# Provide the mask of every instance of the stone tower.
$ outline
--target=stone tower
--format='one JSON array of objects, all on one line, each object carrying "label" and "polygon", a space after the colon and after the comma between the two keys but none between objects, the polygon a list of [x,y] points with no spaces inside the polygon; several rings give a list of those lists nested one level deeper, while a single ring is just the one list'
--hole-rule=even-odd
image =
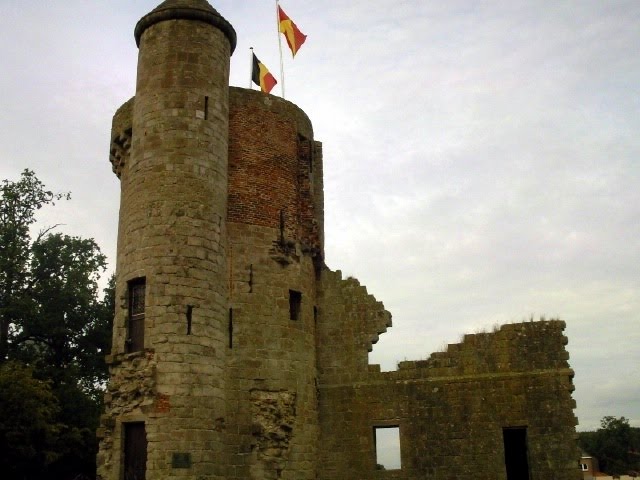
[{"label": "stone tower", "polygon": [[[134,29],[139,51],[136,95],[117,110],[112,123],[110,161],[121,183],[115,312],[109,382],[99,434],[98,475],[99,480],[343,480],[389,478],[405,479],[578,480],[573,391],[562,321],[507,325],[495,333],[471,335],[424,360],[402,362],[397,371],[385,372],[368,363],[368,351],[391,324],[391,314],[355,279],[330,270],[324,263],[323,163],[321,143],[315,140],[311,121],[299,107],[273,95],[229,86],[229,61],[236,39],[232,26],[205,0],[167,0],[141,19]],[[386,466],[377,437],[387,430],[398,431],[398,460]]]},{"label": "stone tower", "polygon": [[[167,0],[139,21],[134,31],[139,50],[136,97],[121,108],[114,120],[114,168],[121,181],[121,203],[119,225],[116,288],[117,301],[111,361],[112,387],[136,377],[139,388],[134,395],[116,388],[108,399],[110,407],[101,454],[100,474],[104,478],[138,478],[144,469],[148,478],[166,478],[166,463],[188,467],[194,478],[226,478],[220,472],[225,444],[220,427],[226,412],[225,384],[228,296],[226,240],[229,63],[236,39],[232,26],[204,0]],[[145,449],[147,458],[131,453]]]}]

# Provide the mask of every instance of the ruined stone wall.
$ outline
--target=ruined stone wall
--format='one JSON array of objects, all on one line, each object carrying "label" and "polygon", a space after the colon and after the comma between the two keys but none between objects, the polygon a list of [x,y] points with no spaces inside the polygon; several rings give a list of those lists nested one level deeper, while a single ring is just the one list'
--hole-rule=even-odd
[{"label": "ruined stone wall", "polygon": [[[363,373],[343,382],[320,382],[321,449],[319,463],[324,466],[318,478],[329,479],[375,478],[485,480],[506,480],[503,428],[526,427],[530,480],[577,480],[581,476],[576,464],[579,456],[575,443],[575,403],[571,397],[573,372],[568,367],[563,322],[552,321],[507,325],[493,334],[466,335],[462,343],[450,345],[447,351],[433,354],[428,360],[401,363],[397,371]],[[397,426],[400,432],[402,469],[389,471],[376,470],[374,428]],[[328,319],[322,316],[318,322],[348,320],[344,317]],[[339,339],[333,338],[337,349],[341,348]]]},{"label": "ruined stone wall", "polygon": [[377,301],[357,279],[350,277],[344,280],[340,271],[334,271],[324,268],[319,283],[319,312],[318,333],[316,338],[318,353],[318,371],[321,383],[344,383],[354,381],[369,371],[368,354],[378,339],[392,324],[390,312],[386,311],[382,302]]}]

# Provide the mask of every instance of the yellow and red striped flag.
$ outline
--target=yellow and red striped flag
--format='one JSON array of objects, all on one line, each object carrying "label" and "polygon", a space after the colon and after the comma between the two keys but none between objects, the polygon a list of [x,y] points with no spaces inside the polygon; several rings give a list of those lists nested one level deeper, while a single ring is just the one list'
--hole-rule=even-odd
[{"label": "yellow and red striped flag", "polygon": [[259,61],[259,60],[254,53],[253,56],[252,81],[257,85],[262,89],[260,90],[268,94],[277,83],[276,80],[263,63]]},{"label": "yellow and red striped flag", "polygon": [[278,9],[279,31],[284,34],[293,57],[295,57],[296,54],[301,45],[305,42],[307,36],[302,33],[295,24],[286,14],[278,4]]}]

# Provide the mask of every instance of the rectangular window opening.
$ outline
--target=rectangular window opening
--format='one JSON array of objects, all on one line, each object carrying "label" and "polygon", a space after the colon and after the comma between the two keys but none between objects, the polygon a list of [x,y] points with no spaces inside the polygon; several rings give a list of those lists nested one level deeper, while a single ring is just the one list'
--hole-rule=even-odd
[{"label": "rectangular window opening", "polygon": [[401,469],[401,457],[400,434],[400,430],[399,426],[379,426],[373,428],[374,443],[376,462],[376,470],[397,470]]},{"label": "rectangular window opening", "polygon": [[295,291],[290,289],[289,292],[290,320],[299,320],[301,313],[301,308],[302,296],[301,292]]},{"label": "rectangular window opening", "polygon": [[123,423],[123,460],[124,480],[145,480],[146,476],[147,446],[147,440],[144,422]]},{"label": "rectangular window opening", "polygon": [[144,277],[131,280],[128,284],[128,313],[127,330],[126,351],[130,353],[140,351],[144,349],[144,331],[145,309],[146,280]]},{"label": "rectangular window opening", "polygon": [[528,450],[527,447],[527,427],[503,428],[504,453],[505,459],[506,475],[507,480],[529,480]]},{"label": "rectangular window opening", "polygon": [[207,120],[208,118],[209,96],[205,96],[204,99],[204,119]]}]

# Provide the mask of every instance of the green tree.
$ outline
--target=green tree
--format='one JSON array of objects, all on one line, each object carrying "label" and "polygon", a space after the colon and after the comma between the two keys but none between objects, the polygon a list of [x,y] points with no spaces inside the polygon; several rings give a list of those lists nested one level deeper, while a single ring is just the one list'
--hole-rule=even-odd
[{"label": "green tree", "polygon": [[36,378],[47,383],[59,406],[55,416],[58,434],[54,455],[47,464],[46,477],[52,479],[70,479],[80,473],[89,474],[95,471],[95,431],[102,408],[102,395],[107,378],[104,356],[110,349],[112,320],[115,300],[113,277],[100,299],[98,282],[106,267],[106,259],[93,239],[85,239],[51,232],[55,227],[43,230],[33,239],[31,233],[37,210],[70,195],[49,192],[31,171],[25,170],[18,182],[3,181],[0,214],[0,363],[17,361],[32,367]]},{"label": "green tree", "polygon": [[106,268],[106,259],[92,239],[84,239],[58,234],[50,234],[37,240],[31,245],[30,272],[31,282],[28,289],[29,304],[10,338],[14,357],[37,365],[37,371],[57,383],[72,380],[88,393],[94,396],[96,387],[103,380],[104,368],[97,372],[95,362],[99,356],[101,363],[106,352],[100,351],[105,345],[96,345],[92,342],[97,336],[96,330],[102,326],[101,305],[98,296],[98,283],[100,272]]},{"label": "green tree", "polygon": [[1,187],[0,216],[0,363],[8,359],[11,331],[19,328],[19,321],[27,307],[28,299],[26,295],[30,281],[29,268],[31,239],[30,228],[35,222],[35,212],[46,205],[54,205],[57,200],[69,198],[69,194],[60,193],[56,194],[45,189],[44,184],[36,177],[34,172],[27,169],[23,171],[20,181],[14,182],[4,180]]},{"label": "green tree", "polygon": [[620,475],[640,471],[640,457],[637,453],[640,449],[639,440],[640,429],[631,427],[628,420],[624,417],[605,416],[601,421],[601,427],[595,432],[584,432],[579,434],[579,443],[581,448],[598,459],[600,470],[610,475]]},{"label": "green tree", "polygon": [[34,478],[43,478],[47,468],[60,456],[57,451],[61,426],[57,421],[59,410],[58,402],[52,391],[49,383],[33,378],[32,369],[15,362],[6,362],[0,366],[0,411],[2,415],[0,423],[0,468],[3,478],[10,480],[18,480]]}]

